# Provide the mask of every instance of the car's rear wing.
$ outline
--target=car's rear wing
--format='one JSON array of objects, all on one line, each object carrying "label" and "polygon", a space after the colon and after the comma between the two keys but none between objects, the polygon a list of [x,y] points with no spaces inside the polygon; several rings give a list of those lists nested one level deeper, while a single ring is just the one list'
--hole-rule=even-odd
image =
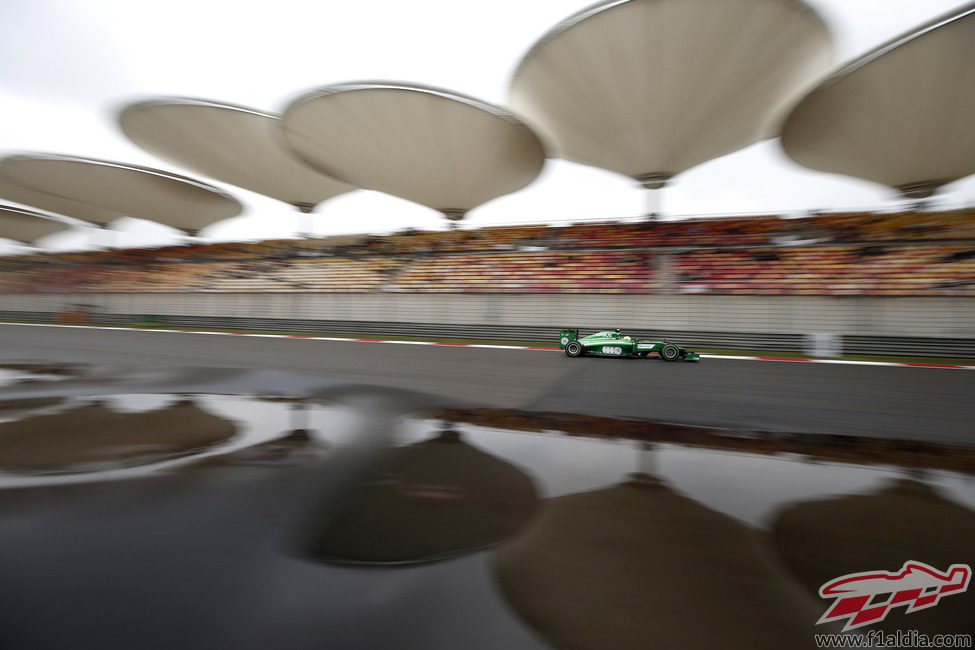
[{"label": "car's rear wing", "polygon": [[573,341],[578,340],[579,336],[579,329],[561,329],[560,332],[560,348],[564,348],[569,342]]}]

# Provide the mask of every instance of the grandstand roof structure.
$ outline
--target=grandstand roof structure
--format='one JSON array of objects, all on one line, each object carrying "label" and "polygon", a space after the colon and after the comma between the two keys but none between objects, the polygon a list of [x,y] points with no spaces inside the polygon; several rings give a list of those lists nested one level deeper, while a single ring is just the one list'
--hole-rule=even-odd
[{"label": "grandstand roof structure", "polygon": [[857,177],[895,187],[908,198],[925,198],[945,184],[975,173],[975,131],[972,127],[975,100],[975,2],[947,16],[942,17],[874,49],[833,74],[799,103],[789,116],[783,128],[782,143],[786,153],[799,164],[817,170]]},{"label": "grandstand roof structure", "polygon": [[310,212],[320,203],[356,188],[313,169],[298,159],[285,145],[281,136],[278,116],[245,107],[199,99],[177,98],[158,98],[130,104],[121,111],[118,119],[122,130],[137,145],[161,159],[200,174],[268,196],[289,204],[304,212]]},{"label": "grandstand roof structure", "polygon": [[70,228],[69,224],[49,218],[40,213],[10,205],[0,204],[0,238],[4,238],[25,243],[31,243],[38,239]]},{"label": "grandstand roof structure", "polygon": [[125,216],[153,221],[194,234],[199,230],[213,223],[239,215],[243,207],[236,199],[214,187],[199,181],[160,170],[122,163],[55,154],[21,154],[7,157],[0,161],[0,195],[39,208],[104,225]]},{"label": "grandstand roof structure", "polygon": [[607,0],[569,17],[540,39],[521,60],[509,85],[509,106],[536,129],[560,158],[621,173],[654,190],[664,186],[671,177],[702,163],[776,135],[783,117],[807,90],[828,73],[834,59],[833,39],[820,15],[800,0]]},{"label": "grandstand roof structure", "polygon": [[358,187],[384,192],[440,211],[450,220],[460,220],[468,211],[488,201],[523,188],[538,176],[547,156],[539,136],[505,109],[444,89],[394,82],[356,82],[323,87],[297,98],[283,111],[282,122],[285,138],[297,155],[315,168]]},{"label": "grandstand roof structure", "polygon": [[22,204],[33,206],[46,211],[75,218],[91,224],[106,225],[122,217],[123,215],[69,198],[35,190],[7,177],[3,169],[2,161],[0,161],[0,197]]}]

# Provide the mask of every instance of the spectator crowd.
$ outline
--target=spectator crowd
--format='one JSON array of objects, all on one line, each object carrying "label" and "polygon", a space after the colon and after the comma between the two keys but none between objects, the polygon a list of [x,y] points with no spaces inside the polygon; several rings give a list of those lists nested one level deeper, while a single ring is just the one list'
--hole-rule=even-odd
[{"label": "spectator crowd", "polygon": [[864,213],[832,214],[790,219],[769,216],[629,223],[586,223],[560,227],[542,225],[499,227],[441,232],[406,232],[385,236],[345,236],[325,238],[26,255],[0,258],[0,293],[289,292],[357,292],[650,293],[868,295],[975,295],[975,210],[885,214]]}]

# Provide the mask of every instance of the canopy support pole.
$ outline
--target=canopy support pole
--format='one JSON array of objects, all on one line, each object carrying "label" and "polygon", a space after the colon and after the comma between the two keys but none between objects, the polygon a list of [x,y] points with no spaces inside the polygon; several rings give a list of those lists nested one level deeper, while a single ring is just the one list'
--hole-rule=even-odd
[{"label": "canopy support pole", "polygon": [[659,219],[661,213],[662,195],[663,189],[648,189],[645,190],[647,197],[647,210],[646,215],[648,219],[653,220]]},{"label": "canopy support pole", "polygon": [[311,238],[314,233],[314,219],[313,212],[315,204],[303,202],[296,202],[291,204],[303,215],[300,226],[299,235],[300,238]]},{"label": "canopy support pole", "polygon": [[647,192],[647,218],[653,220],[659,219],[661,215],[662,194],[660,194],[674,174],[664,172],[654,172],[634,177]]}]

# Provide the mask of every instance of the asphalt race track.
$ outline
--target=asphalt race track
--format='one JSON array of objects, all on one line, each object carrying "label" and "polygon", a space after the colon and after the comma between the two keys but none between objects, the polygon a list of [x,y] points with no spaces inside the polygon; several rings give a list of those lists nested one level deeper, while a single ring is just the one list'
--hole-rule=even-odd
[{"label": "asphalt race track", "polygon": [[961,443],[975,442],[975,371],[958,369],[840,365],[712,359],[695,364],[642,360],[585,358],[571,359],[555,351],[525,350],[228,336],[202,334],[62,328],[1,324],[0,329],[0,361],[43,361],[81,363],[147,369],[179,366],[192,367],[270,369],[310,374],[349,384],[390,387],[426,393],[444,404],[546,411],[700,424],[756,431],[783,431],[859,435]]}]

